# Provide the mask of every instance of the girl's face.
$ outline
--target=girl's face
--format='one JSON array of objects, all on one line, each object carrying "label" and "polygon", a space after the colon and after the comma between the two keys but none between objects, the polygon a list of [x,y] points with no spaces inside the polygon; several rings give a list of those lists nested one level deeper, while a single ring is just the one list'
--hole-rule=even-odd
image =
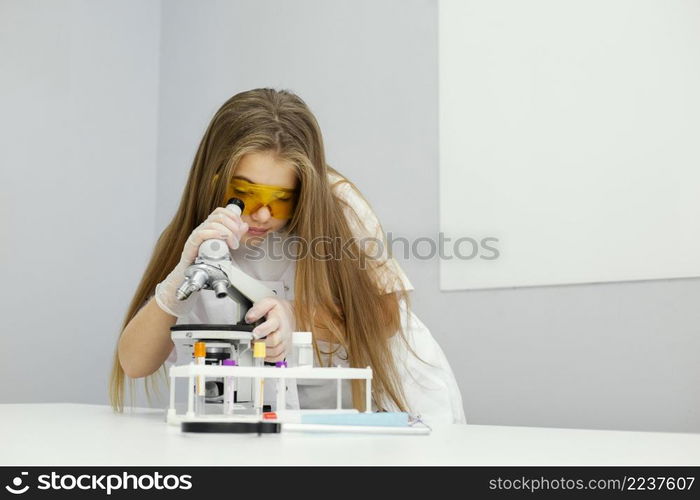
[{"label": "girl's face", "polygon": [[[288,190],[293,190],[297,188],[298,182],[293,164],[290,162],[277,159],[272,153],[267,152],[257,153],[248,153],[242,158],[237,167],[232,180],[238,180],[250,183],[248,187],[255,191],[256,184],[263,185],[264,193],[269,195],[271,199],[278,199],[283,203],[291,203],[283,200],[289,198]],[[241,243],[260,244],[269,232],[276,231],[284,227],[288,222],[289,218],[275,218],[275,205],[272,201],[270,204],[261,205],[253,213],[244,213],[240,218],[249,225],[249,230],[241,237]],[[276,194],[272,187],[280,188],[280,193]]]}]

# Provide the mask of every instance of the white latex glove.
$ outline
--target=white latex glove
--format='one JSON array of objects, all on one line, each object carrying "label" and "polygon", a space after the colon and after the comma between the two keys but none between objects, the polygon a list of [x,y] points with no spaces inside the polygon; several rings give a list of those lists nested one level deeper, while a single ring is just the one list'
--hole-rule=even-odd
[{"label": "white latex glove", "polygon": [[244,317],[249,324],[265,316],[266,320],[251,331],[256,339],[264,338],[266,346],[266,356],[265,361],[270,362],[282,361],[291,353],[292,333],[295,328],[295,322],[293,302],[275,297],[266,297],[254,303]]},{"label": "white latex glove", "polygon": [[197,227],[190,235],[185,244],[180,261],[165,279],[156,286],[155,297],[157,303],[161,309],[172,316],[181,317],[187,315],[195,304],[191,297],[183,301],[176,299],[176,291],[182,284],[185,278],[185,271],[196,259],[201,244],[208,239],[220,239],[226,241],[228,246],[233,249],[238,248],[240,238],[248,231],[248,224],[242,221],[239,215],[234,212],[223,207],[217,207],[202,224]]}]

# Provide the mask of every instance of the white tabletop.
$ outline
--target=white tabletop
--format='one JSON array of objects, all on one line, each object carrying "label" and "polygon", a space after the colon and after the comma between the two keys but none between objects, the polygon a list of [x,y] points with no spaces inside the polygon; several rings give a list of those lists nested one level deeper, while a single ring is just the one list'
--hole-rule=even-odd
[{"label": "white tabletop", "polygon": [[429,436],[314,434],[288,433],[262,435],[181,433],[178,427],[166,425],[164,410],[140,409],[117,415],[107,406],[75,404],[0,404],[0,465],[261,465],[265,464],[348,465],[598,465],[700,465],[700,434],[663,433],[469,425],[438,426]]}]

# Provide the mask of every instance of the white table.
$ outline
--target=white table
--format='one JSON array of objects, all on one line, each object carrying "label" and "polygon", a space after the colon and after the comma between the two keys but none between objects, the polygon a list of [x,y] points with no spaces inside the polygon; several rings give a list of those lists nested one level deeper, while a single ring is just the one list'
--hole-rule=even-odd
[{"label": "white table", "polygon": [[165,410],[137,409],[130,413],[116,414],[107,406],[75,404],[0,404],[0,465],[261,465],[265,464],[344,465],[439,465],[700,465],[700,434],[638,432],[469,425],[438,426],[429,436],[314,434],[286,433],[266,435],[220,434],[184,434],[176,427],[165,424]]}]

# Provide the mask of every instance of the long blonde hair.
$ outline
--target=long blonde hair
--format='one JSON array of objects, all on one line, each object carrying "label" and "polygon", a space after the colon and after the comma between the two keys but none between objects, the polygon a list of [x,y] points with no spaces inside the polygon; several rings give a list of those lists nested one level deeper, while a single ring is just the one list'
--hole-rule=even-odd
[{"label": "long blonde hair", "polygon": [[[322,135],[316,119],[304,101],[290,91],[262,88],[239,93],[225,102],[213,117],[199,145],[176,213],[158,239],[146,269],[124,318],[121,332],[154,293],[156,287],[177,264],[188,236],[224,199],[228,182],[242,157],[250,152],[273,152],[280,159],[290,161],[295,167],[300,189],[295,211],[285,230],[308,242],[321,237],[344,244],[354,237],[344,211],[344,201],[334,195],[327,173],[340,174],[326,163]],[[302,255],[296,264],[294,311],[297,331],[314,331],[314,325],[325,328],[336,342],[345,348],[350,367],[371,367],[373,371],[373,400],[379,409],[395,408],[406,412],[407,406],[390,343],[394,334],[401,337],[393,341],[406,341],[401,323],[400,300],[409,308],[409,299],[405,288],[388,295],[378,288],[374,274],[376,268],[362,246],[354,242],[353,247],[358,258],[337,258],[322,260]],[[110,385],[110,401],[115,411],[123,412],[126,378],[115,349]],[[364,383],[352,381],[353,406],[364,411]],[[149,384],[155,384],[156,373],[144,379],[146,393],[149,397]],[[363,196],[352,182],[341,176],[358,194]],[[321,354],[315,341],[316,354]],[[133,398],[133,378],[130,392]]]}]

